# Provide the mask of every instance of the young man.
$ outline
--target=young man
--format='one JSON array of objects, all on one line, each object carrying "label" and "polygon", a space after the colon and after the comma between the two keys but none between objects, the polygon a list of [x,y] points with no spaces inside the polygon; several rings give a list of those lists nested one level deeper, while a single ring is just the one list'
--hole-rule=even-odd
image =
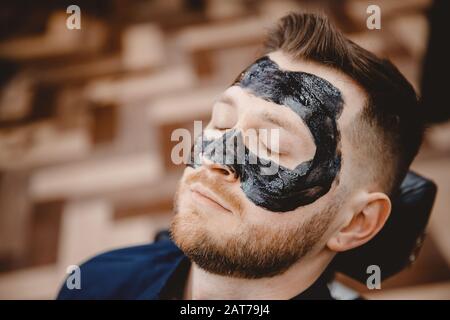
[{"label": "young man", "polygon": [[[391,196],[399,186],[420,146],[423,130],[416,95],[411,85],[389,61],[380,59],[347,39],[323,17],[311,14],[290,14],[282,19],[266,40],[266,54],[245,70],[214,104],[212,118],[205,130],[200,144],[205,148],[195,148],[191,166],[187,167],[180,182],[175,201],[175,215],[171,228],[172,241],[167,240],[150,245],[118,250],[95,257],[81,267],[82,290],[70,290],[63,286],[58,298],[65,299],[115,298],[120,299],[326,299],[331,297],[326,285],[331,271],[329,266],[336,255],[367,243],[382,229],[391,212]],[[261,139],[257,145],[267,151],[267,158],[261,157],[245,142],[250,129],[277,129],[279,140]],[[244,145],[242,161],[222,161],[217,150],[230,140]],[[264,170],[276,163],[276,173],[264,175]],[[231,150],[232,160],[237,160],[236,150]],[[255,156],[258,161],[250,163],[251,156]]]}]

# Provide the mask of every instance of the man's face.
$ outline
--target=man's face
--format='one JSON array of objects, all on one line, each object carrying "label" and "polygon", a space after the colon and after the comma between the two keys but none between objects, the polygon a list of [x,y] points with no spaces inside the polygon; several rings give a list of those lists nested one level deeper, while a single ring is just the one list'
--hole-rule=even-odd
[{"label": "man's face", "polygon": [[[192,166],[186,168],[178,189],[175,204],[176,214],[172,226],[172,236],[179,247],[198,265],[208,271],[219,274],[247,278],[258,278],[280,274],[301,258],[324,249],[327,238],[335,232],[342,222],[338,214],[345,206],[345,196],[350,189],[347,173],[352,157],[346,156],[347,145],[343,128],[356,111],[354,105],[362,106],[365,97],[348,78],[317,64],[293,61],[280,52],[276,52],[259,59],[245,70],[231,87],[226,90],[214,105],[212,119],[197,142],[193,155]],[[348,107],[350,101],[354,107]]]}]

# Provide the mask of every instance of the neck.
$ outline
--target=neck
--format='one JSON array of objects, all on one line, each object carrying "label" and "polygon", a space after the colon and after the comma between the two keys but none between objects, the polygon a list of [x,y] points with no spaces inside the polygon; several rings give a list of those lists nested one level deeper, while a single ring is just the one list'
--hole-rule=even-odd
[{"label": "neck", "polygon": [[276,276],[258,279],[245,279],[219,275],[207,272],[192,262],[184,294],[185,299],[201,300],[206,299],[241,300],[259,299],[264,300],[283,300],[292,298],[304,291],[314,283],[320,276],[331,261],[334,255],[328,251],[324,250],[313,257],[305,257],[293,265],[285,272]]}]

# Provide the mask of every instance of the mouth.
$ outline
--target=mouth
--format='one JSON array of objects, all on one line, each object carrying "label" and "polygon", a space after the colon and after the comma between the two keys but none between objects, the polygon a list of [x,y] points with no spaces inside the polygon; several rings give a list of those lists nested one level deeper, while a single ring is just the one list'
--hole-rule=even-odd
[{"label": "mouth", "polygon": [[222,199],[221,199],[212,192],[210,190],[199,183],[193,183],[189,188],[193,198],[198,201],[199,201],[199,203],[207,205],[214,208],[229,212],[230,214],[231,210],[223,203]]}]

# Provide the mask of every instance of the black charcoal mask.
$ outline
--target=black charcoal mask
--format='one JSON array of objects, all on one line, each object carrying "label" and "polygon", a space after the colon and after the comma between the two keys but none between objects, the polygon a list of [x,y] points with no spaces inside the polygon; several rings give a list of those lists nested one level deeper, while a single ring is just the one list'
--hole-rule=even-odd
[{"label": "black charcoal mask", "polygon": [[[200,166],[198,153],[203,151],[203,156],[228,167],[240,178],[241,188],[247,197],[255,204],[273,212],[286,212],[311,203],[327,193],[339,173],[341,167],[340,134],[336,122],[342,112],[343,100],[340,91],[327,81],[312,74],[302,72],[282,71],[275,62],[266,56],[259,59],[244,71],[234,83],[255,96],[283,107],[287,107],[294,111],[308,127],[312,135],[316,148],[313,159],[300,163],[292,170],[277,164],[278,169],[275,174],[267,175],[262,173],[269,167],[273,167],[272,161],[263,159],[250,152],[244,144],[241,132],[235,129],[229,130],[218,139],[206,140],[199,137],[194,148],[191,166],[195,168]],[[238,159],[239,154],[243,159]]]}]

